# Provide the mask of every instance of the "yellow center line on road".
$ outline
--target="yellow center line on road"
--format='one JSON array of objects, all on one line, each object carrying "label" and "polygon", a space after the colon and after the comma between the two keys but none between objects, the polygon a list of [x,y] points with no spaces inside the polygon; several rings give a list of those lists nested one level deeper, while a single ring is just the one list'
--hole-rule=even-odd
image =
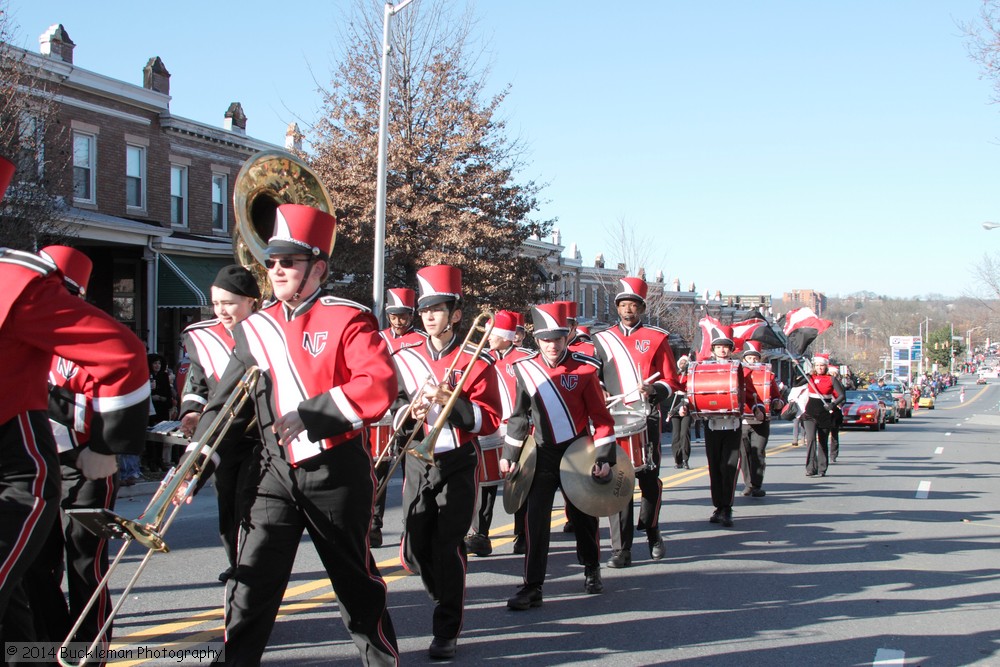
[{"label": "yellow center line on road", "polygon": [[[161,638],[171,636],[170,640],[164,639],[157,645],[167,648],[195,644],[221,641],[224,628],[222,609],[197,613],[182,620],[168,622],[129,634],[115,637],[112,641],[112,648],[119,649],[138,644],[148,645]],[[328,578],[322,578],[287,588],[277,618],[308,612],[337,599]],[[674,488],[708,475],[707,466],[700,466],[661,477],[665,488]],[[398,556],[376,563],[387,585],[412,574],[403,567]],[[513,522],[496,529],[491,539],[495,547],[513,543]],[[552,511],[552,529],[559,527],[565,522],[563,509],[559,508]],[[768,453],[772,455],[798,448],[788,442],[768,449]],[[211,622],[216,625],[191,634],[176,636],[182,631]],[[131,667],[149,661],[115,661],[115,667]],[[641,492],[637,488],[633,497],[639,497]],[[303,598],[317,591],[321,593]]]},{"label": "yellow center line on road", "polygon": [[971,403],[983,396],[984,393],[989,389],[990,385],[985,385],[970,398],[969,398],[964,402],[949,406],[940,408],[940,409],[945,410],[951,410],[966,406]]}]

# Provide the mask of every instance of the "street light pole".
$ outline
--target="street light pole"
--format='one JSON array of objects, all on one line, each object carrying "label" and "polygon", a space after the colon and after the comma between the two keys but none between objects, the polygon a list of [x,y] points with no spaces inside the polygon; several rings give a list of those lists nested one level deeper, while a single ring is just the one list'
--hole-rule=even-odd
[{"label": "street light pole", "polygon": [[846,357],[848,345],[848,335],[849,319],[855,315],[859,314],[859,312],[855,311],[845,317],[845,332],[844,336],[845,340],[845,346],[844,351]]},{"label": "street light pole", "polygon": [[384,296],[386,215],[387,159],[388,94],[389,88],[390,24],[390,18],[414,0],[404,0],[396,5],[386,3],[384,10],[379,119],[377,150],[377,180],[374,245],[373,284],[373,312],[381,327]]},{"label": "street light pole", "polygon": [[929,338],[929,322],[932,318],[925,317],[922,330],[918,329],[922,333],[920,334],[921,342],[920,375],[922,376],[924,372],[924,359],[926,355],[926,350],[927,350],[924,339],[925,337]]}]

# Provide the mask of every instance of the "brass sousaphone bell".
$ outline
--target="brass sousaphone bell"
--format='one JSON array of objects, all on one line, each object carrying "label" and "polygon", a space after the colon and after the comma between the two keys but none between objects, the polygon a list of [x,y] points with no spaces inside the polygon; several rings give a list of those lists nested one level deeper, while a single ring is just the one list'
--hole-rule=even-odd
[{"label": "brass sousaphone bell", "polygon": [[[273,235],[277,206],[284,204],[299,204],[313,207],[333,215],[333,204],[327,189],[305,162],[290,153],[274,150],[257,153],[245,162],[236,179],[233,196],[235,225],[233,231],[234,254],[238,263],[252,271],[266,299],[271,293],[264,264],[266,243]],[[327,253],[332,255],[336,232]]]}]

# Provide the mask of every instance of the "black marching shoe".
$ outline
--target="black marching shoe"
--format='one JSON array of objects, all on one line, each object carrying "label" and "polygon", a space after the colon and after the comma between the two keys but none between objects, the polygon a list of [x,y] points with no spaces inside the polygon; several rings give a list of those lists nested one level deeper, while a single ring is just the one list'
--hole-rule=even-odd
[{"label": "black marching shoe", "polygon": [[612,556],[607,563],[607,567],[618,569],[630,567],[632,561],[630,549],[620,549],[622,550],[614,551]]},{"label": "black marching shoe", "polygon": [[433,659],[447,659],[454,658],[456,654],[457,644],[457,639],[447,639],[434,637],[429,647],[428,652],[429,657]]},{"label": "black marching shoe", "polygon": [[533,585],[525,585],[519,590],[517,594],[508,600],[507,607],[512,610],[521,611],[534,607],[542,606],[543,601],[543,597],[541,588]]},{"label": "black marching shoe", "polygon": [[716,508],[709,519],[710,523],[716,524],[720,523],[722,514],[722,508]]},{"label": "black marching shoe", "polygon": [[765,497],[766,495],[766,491],[762,489],[758,488],[756,488],[751,491],[751,497]]},{"label": "black marching shoe", "polygon": [[727,507],[723,508],[721,516],[721,524],[725,527],[733,527],[732,508]]},{"label": "black marching shoe", "polygon": [[517,555],[521,555],[526,553],[526,539],[523,533],[516,536],[513,545],[513,554]]},{"label": "black marching shoe", "polygon": [[477,534],[473,534],[465,537],[465,544],[468,552],[480,557],[484,557],[489,556],[492,552],[492,545],[491,540],[485,535]]},{"label": "black marching shoe", "polygon": [[647,537],[650,549],[650,556],[652,560],[659,560],[663,558],[665,554],[665,546],[661,535],[659,529],[652,529],[647,532]]},{"label": "black marching shoe", "polygon": [[383,543],[383,537],[381,527],[374,527],[370,530],[369,539],[370,548],[378,548],[382,547]]},{"label": "black marching shoe", "polygon": [[599,594],[603,592],[603,584],[600,572],[600,565],[585,566],[585,591],[589,594]]}]

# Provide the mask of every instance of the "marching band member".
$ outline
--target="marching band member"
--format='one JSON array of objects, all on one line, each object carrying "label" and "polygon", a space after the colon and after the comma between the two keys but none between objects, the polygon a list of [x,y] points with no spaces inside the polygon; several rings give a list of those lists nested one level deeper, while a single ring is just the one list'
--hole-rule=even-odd
[{"label": "marching band member", "polygon": [[[710,523],[720,523],[727,528],[733,525],[732,511],[740,459],[741,428],[741,417],[733,415],[708,417],[705,431],[705,446],[708,462],[712,503],[715,509],[710,518]],[[730,363],[735,346],[730,327],[717,332],[711,342],[712,358],[700,363]],[[752,407],[754,417],[761,422],[764,418],[764,407],[759,404],[748,369],[743,368],[741,374],[745,399]]]},{"label": "marching band member", "polygon": [[[0,475],[0,495],[4,500],[4,509],[0,516],[0,617],[57,517],[61,488],[57,448],[48,417],[47,376],[54,355],[72,362],[95,379],[95,394],[92,401],[91,444],[80,451],[75,466],[90,480],[105,479],[116,471],[115,453],[140,453],[144,446],[150,391],[143,343],[130,331],[101,310],[68,293],[63,275],[52,261],[35,254],[0,247],[0,279],[5,287],[0,294],[0,349],[6,359],[16,359],[0,377]],[[14,165],[0,157],[0,199],[13,176]]]},{"label": "marching band member", "polygon": [[[499,438],[501,443],[507,429],[507,424],[512,411],[516,385],[513,363],[531,354],[532,351],[514,345],[516,315],[510,311],[500,310],[495,315],[488,343],[500,389],[501,407],[501,422],[497,431],[492,437]],[[465,539],[467,552],[483,557],[492,554],[492,545],[489,535],[498,488],[496,484],[481,484],[478,507],[469,534]]]},{"label": "marching band member", "polygon": [[[691,448],[690,430],[691,426],[691,416],[689,408],[685,401],[677,400],[670,411],[671,435],[671,446],[676,468],[689,468],[689,460]],[[687,356],[682,356],[677,360],[678,380],[682,387],[686,384],[687,374],[690,361]]]},{"label": "marching band member", "polygon": [[[261,295],[259,287],[251,272],[240,265],[228,265],[219,271],[210,289],[212,303],[216,318],[191,325],[181,333],[185,349],[190,351],[188,371],[181,397],[181,431],[188,436],[194,433],[209,396],[218,384],[228,365],[235,343],[233,332],[237,325],[257,310]],[[215,471],[215,487],[217,492],[219,533],[227,559],[227,568],[218,576],[221,582],[226,582],[236,569],[237,537],[241,519],[249,505],[249,485],[256,474],[259,457],[259,439],[252,428],[241,446],[232,448],[231,452]]]},{"label": "marching band member", "polygon": [[596,358],[596,351],[591,336],[583,330],[577,326],[578,303],[575,301],[557,301],[558,304],[564,304],[566,308],[569,331],[567,347],[571,352],[578,352]]},{"label": "marching band member", "polygon": [[[666,401],[674,391],[682,389],[677,374],[675,360],[668,342],[668,331],[644,324],[641,320],[646,308],[647,283],[641,277],[627,277],[620,280],[622,291],[616,295],[615,301],[620,321],[617,325],[596,334],[593,339],[599,360],[602,364],[602,377],[605,389],[610,394],[627,394],[626,404],[641,399],[651,409],[647,417],[647,432],[652,452],[652,469],[637,471],[636,476],[641,493],[638,527],[634,521],[634,508],[631,502],[620,514],[611,516],[611,533],[613,554],[607,565],[613,568],[630,567],[632,559],[631,550],[635,529],[645,529],[652,560],[659,560],[664,556],[665,550],[659,527],[659,515],[662,498],[662,482],[659,477],[660,457],[660,415],[658,406]],[[645,380],[659,373],[654,383]]]},{"label": "marching band member", "polygon": [[[60,520],[55,521],[43,548],[29,569],[23,585],[31,606],[37,636],[47,641],[63,641],[94,593],[108,568],[108,543],[63,514]],[[49,414],[58,449],[62,481],[61,509],[113,509],[118,489],[113,474],[94,479],[85,478],[76,464],[84,448],[101,449],[103,433],[92,433],[93,402],[96,392],[94,377],[71,361],[55,356],[49,371]],[[39,255],[54,263],[62,273],[65,287],[73,296],[85,298],[93,264],[83,252],[64,246],[49,246],[39,251]],[[104,588],[100,603],[93,607],[72,641],[92,643],[106,619],[111,607],[110,592]],[[68,603],[62,589],[64,571],[69,589]]]},{"label": "marching band member", "polygon": [[[390,325],[379,333],[387,344],[391,352],[395,352],[404,347],[419,346],[425,344],[428,335],[414,327],[416,295],[413,289],[406,288],[390,288],[386,294],[387,300],[385,311]],[[375,512],[369,539],[371,547],[378,548],[383,544],[382,527],[387,493],[383,493],[376,499]],[[389,455],[383,457],[375,468],[377,487],[382,485],[392,465]]]},{"label": "marching band member", "polygon": [[836,414],[846,399],[846,394],[839,380],[828,373],[829,355],[824,353],[815,353],[813,357],[813,369],[808,382],[808,399],[801,420],[808,446],[806,464],[806,475],[810,477],[817,476],[825,476],[829,462],[829,439],[832,431],[836,426]]},{"label": "marching band member", "polygon": [[[387,590],[367,543],[373,512],[375,479],[364,435],[367,426],[385,413],[395,393],[395,372],[374,316],[364,307],[350,301],[323,295],[320,288],[327,277],[336,228],[335,217],[305,205],[285,204],[277,207],[274,236],[267,242],[265,266],[276,301],[247,318],[234,329],[235,344],[230,361],[201,416],[191,448],[195,448],[248,368],[256,365],[262,373],[250,397],[219,444],[219,457],[224,462],[234,447],[244,446],[243,433],[255,415],[263,443],[259,460],[260,471],[240,527],[236,570],[227,582],[225,617],[225,658],[227,664],[259,664],[287,586],[303,531],[308,531],[339,601],[342,621],[358,647],[363,664],[398,665],[398,648],[386,601]],[[212,462],[206,462],[206,474],[211,473]]]},{"label": "marching band member", "polygon": [[[773,377],[770,385],[771,405],[764,407],[764,419],[753,423],[745,417],[742,419],[740,454],[740,466],[745,487],[743,496],[763,497],[767,494],[763,488],[764,473],[766,466],[766,451],[770,430],[770,411],[781,407],[784,403],[780,398],[780,389]],[[761,363],[762,358],[759,343],[755,341],[745,341],[741,357],[744,363],[754,365]]]},{"label": "marching band member", "polygon": [[[405,348],[393,354],[400,381],[398,406],[405,406],[404,413],[418,420],[425,419],[422,436],[430,431],[461,377],[466,376],[462,390],[433,449],[433,464],[407,454],[405,462],[403,497],[405,517],[401,554],[405,568],[420,575],[424,586],[436,604],[433,616],[433,637],[428,653],[434,660],[454,657],[463,620],[467,557],[464,538],[472,522],[478,491],[479,454],[474,439],[496,432],[501,417],[500,391],[490,356],[483,351],[477,360],[471,358],[472,349],[462,349],[462,338],[455,334],[462,318],[461,270],[447,265],[422,267],[417,273],[419,284],[418,312],[429,338],[425,346]],[[453,366],[454,370],[445,378],[445,371]],[[464,373],[472,360],[470,373]],[[411,425],[400,423],[402,430]]]},{"label": "marching band member", "polygon": [[[524,610],[542,605],[542,587],[547,567],[552,509],[555,492],[560,486],[560,462],[568,446],[582,436],[589,436],[591,424],[594,428],[594,444],[598,452],[592,475],[597,479],[608,479],[616,459],[616,444],[613,420],[605,404],[596,359],[567,350],[569,329],[563,304],[556,303],[536,306],[532,311],[534,336],[541,350],[513,364],[516,377],[516,399],[508,427],[500,471],[505,475],[515,471],[524,441],[533,430],[537,444],[536,468],[526,502],[527,551],[522,589],[506,603],[511,610]],[[577,558],[585,568],[585,591],[591,595],[603,592],[599,560],[598,519],[584,513],[567,500],[566,511],[575,528]]]}]

